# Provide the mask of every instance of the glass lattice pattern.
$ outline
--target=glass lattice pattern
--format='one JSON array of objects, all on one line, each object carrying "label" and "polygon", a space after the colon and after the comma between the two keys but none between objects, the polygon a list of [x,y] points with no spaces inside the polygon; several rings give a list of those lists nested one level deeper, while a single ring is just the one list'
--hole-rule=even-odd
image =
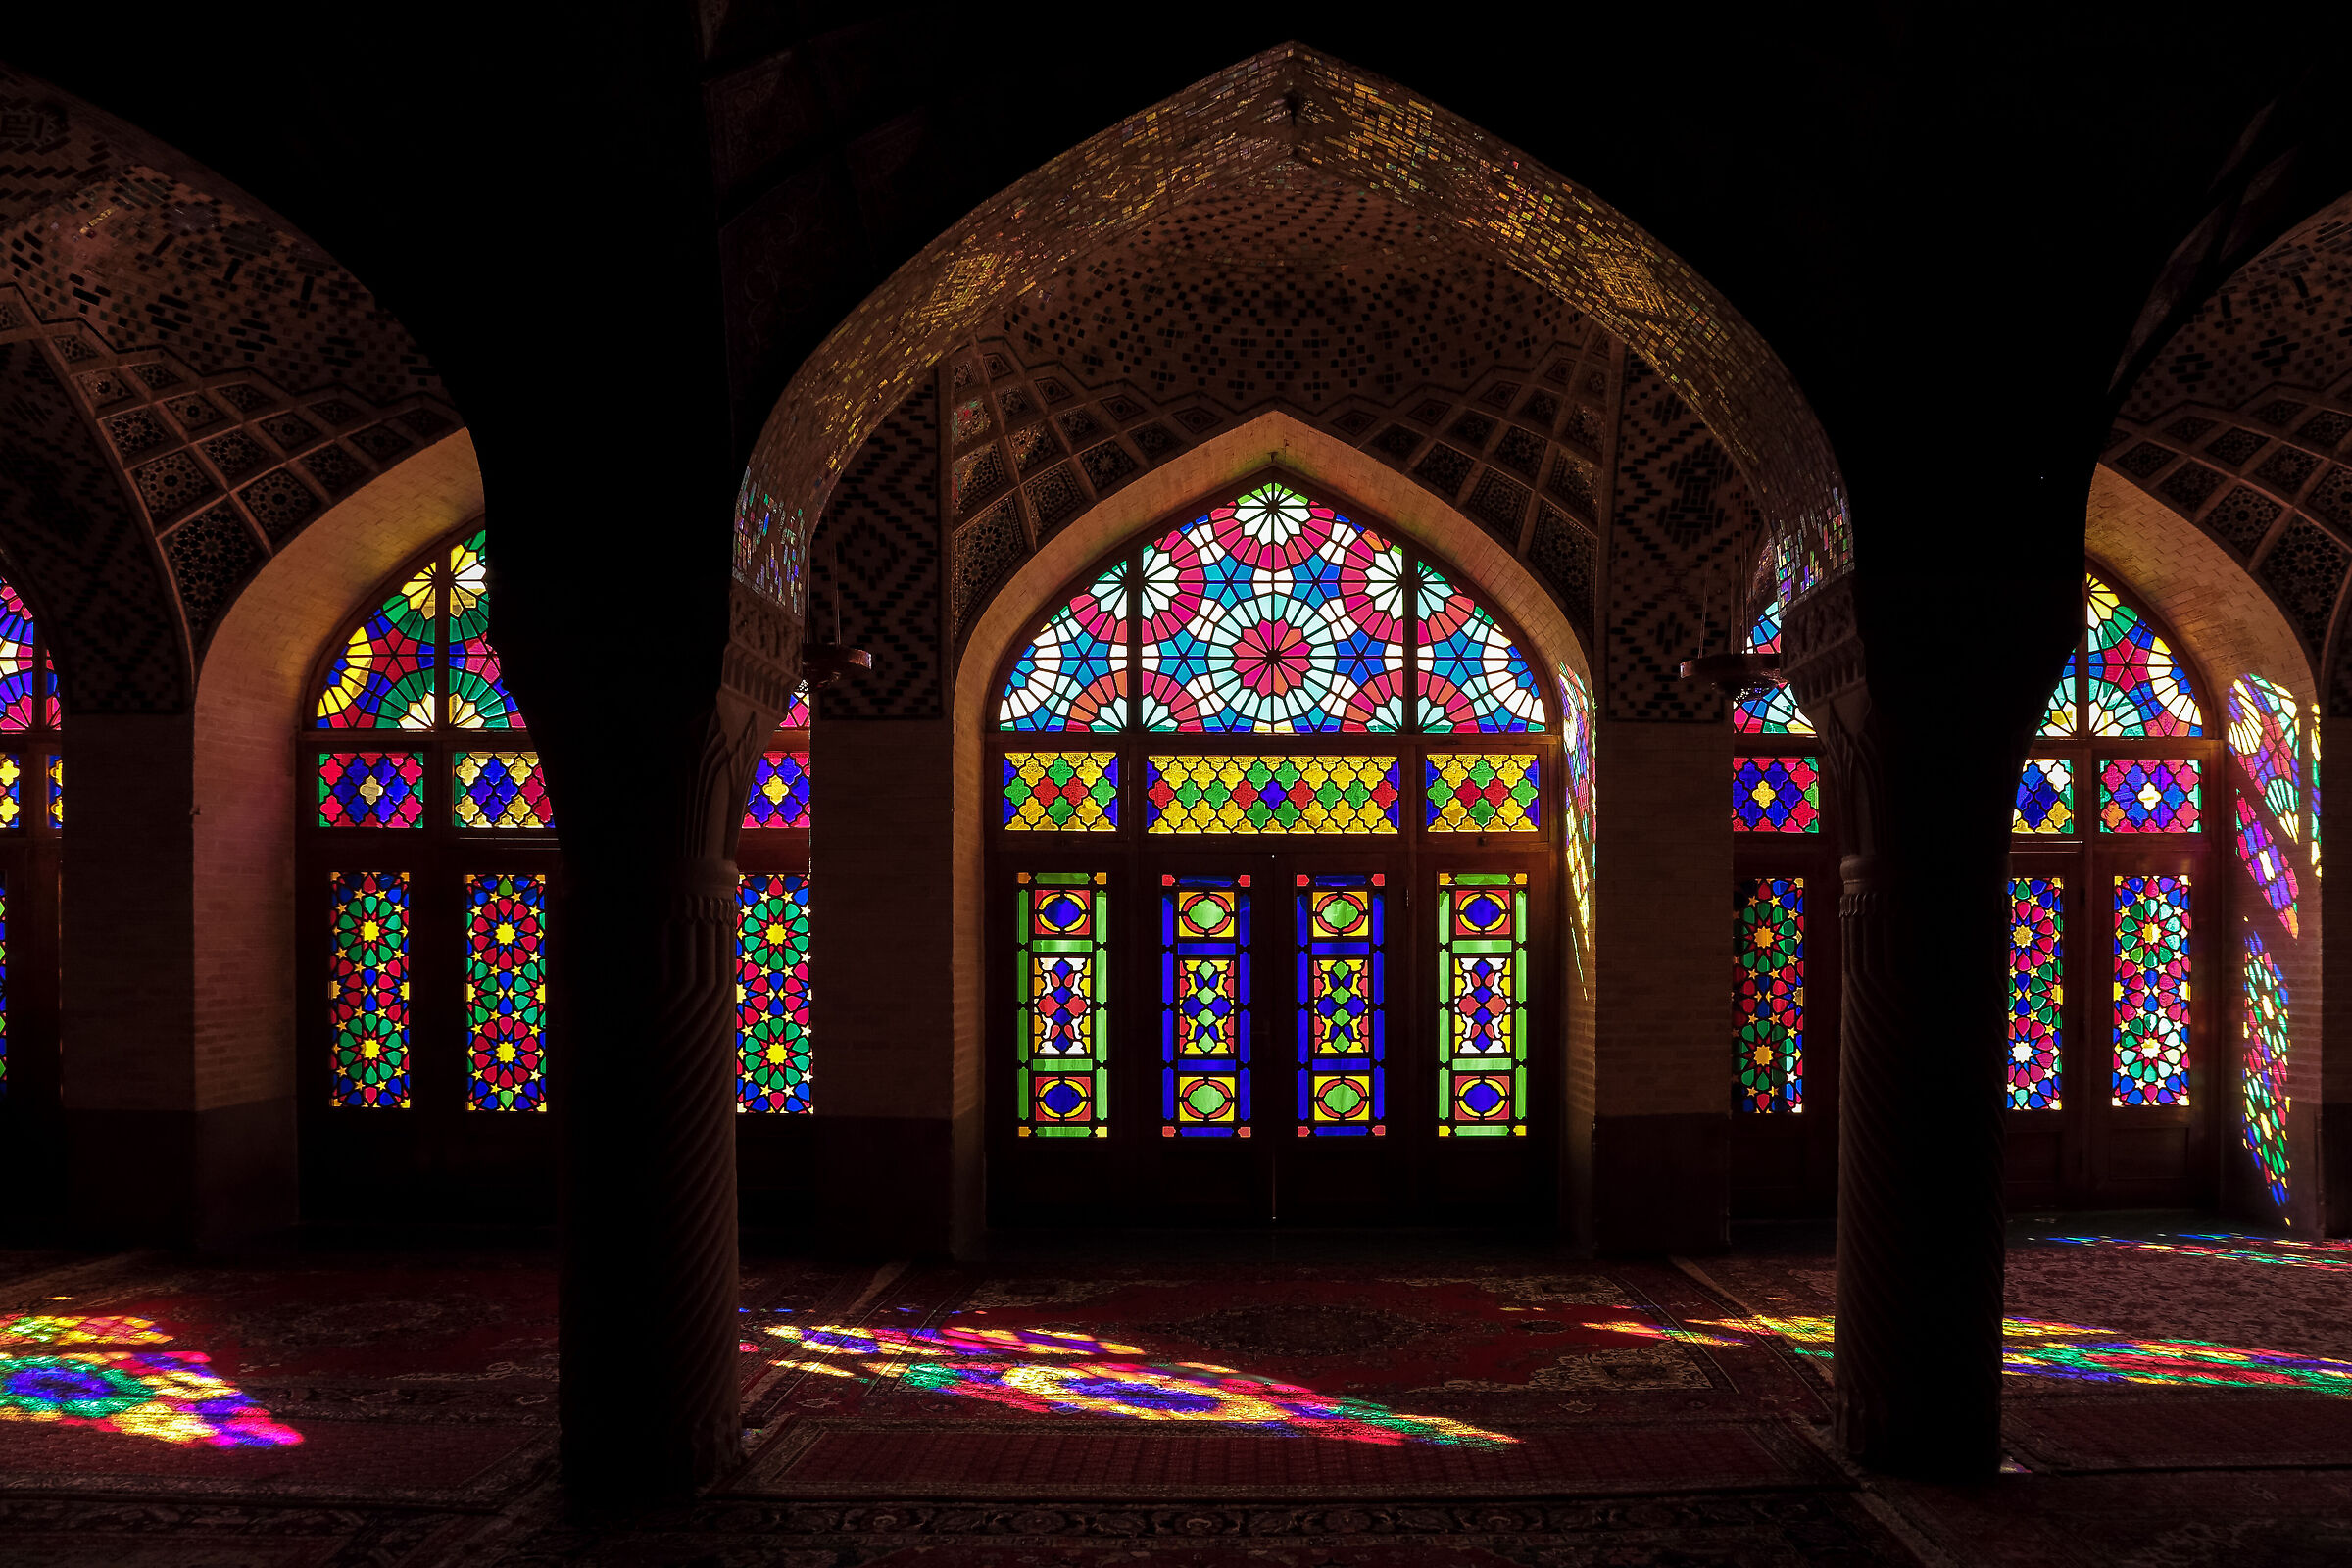
[{"label": "glass lattice pattern", "polygon": [[1107,1086],[1110,1048],[1109,898],[1106,872],[1023,872],[1017,874],[1015,897],[1015,1001],[1016,1114],[1020,1136],[1054,1138],[1106,1137],[1109,1125]]},{"label": "glass lattice pattern", "polygon": [[1438,875],[1439,1077],[1439,1135],[1469,1137],[1518,1135],[1526,1132],[1528,1037],[1527,873],[1439,871]]},{"label": "glass lattice pattern", "polygon": [[1400,827],[1399,759],[1395,756],[1236,755],[1195,754],[1147,757],[1144,783],[1146,832],[1152,835],[1199,834],[1268,835],[1396,834]]},{"label": "glass lattice pattern", "polygon": [[1387,1131],[1386,1030],[1386,883],[1383,874],[1298,874],[1294,929],[1298,933],[1296,994],[1300,1000],[1298,1024],[1297,1107],[1298,1136],[1385,1136]]}]

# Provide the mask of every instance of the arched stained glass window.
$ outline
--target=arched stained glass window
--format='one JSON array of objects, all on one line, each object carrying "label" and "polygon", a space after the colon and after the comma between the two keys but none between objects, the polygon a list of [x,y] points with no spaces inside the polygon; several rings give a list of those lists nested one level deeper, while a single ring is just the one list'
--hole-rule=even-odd
[{"label": "arched stained glass window", "polygon": [[1071,599],[1017,657],[1001,700],[1000,718],[1003,729],[1037,731],[1103,731],[1123,729],[1128,721],[1127,627],[1129,564],[1122,560]]},{"label": "arched stained glass window", "polygon": [[2288,841],[2301,838],[2301,785],[2299,705],[2291,693],[2259,675],[2248,674],[2231,683],[2228,696],[2229,737],[2231,753],[2244,767],[2256,792]]},{"label": "arched stained glass window", "polygon": [[55,973],[28,972],[12,958],[33,931],[55,927],[59,837],[63,824],[62,711],[55,669],[45,641],[15,586],[0,578],[0,1099],[29,1091],[54,1096],[57,1065],[53,1038],[35,1042],[19,1038],[20,1016],[27,1010],[35,1018],[55,1016]]},{"label": "arched stained glass window", "polygon": [[1533,667],[1490,612],[1424,562],[1419,570],[1419,641],[1424,656],[1419,687],[1423,727],[1431,731],[1500,733],[1544,730],[1544,709]]},{"label": "arched stained glass window", "polygon": [[[1771,689],[1743,699],[1735,706],[1732,721],[1737,732],[1747,734],[1779,734],[1811,735],[1816,732],[1798,707],[1785,680],[1775,680]],[[1769,654],[1781,652],[1781,619],[1784,609],[1777,600],[1765,610],[1747,635],[1747,650],[1752,653]]]},{"label": "arched stained glass window", "polygon": [[2184,670],[2164,639],[2157,635],[2138,612],[2123,604],[2114,590],[2094,575],[2086,577],[2088,630],[2084,692],[2091,734],[2105,736],[2193,737],[2202,735],[2202,713]]}]

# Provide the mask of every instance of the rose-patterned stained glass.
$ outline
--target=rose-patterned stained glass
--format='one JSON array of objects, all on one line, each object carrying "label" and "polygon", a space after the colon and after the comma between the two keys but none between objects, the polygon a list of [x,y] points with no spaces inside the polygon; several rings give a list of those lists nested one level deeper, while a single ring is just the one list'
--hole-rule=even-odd
[{"label": "rose-patterned stained glass", "polygon": [[1119,828],[1117,753],[1010,752],[1002,759],[1002,826],[1014,831],[1110,832]]},{"label": "rose-patterned stained glass", "polygon": [[2079,730],[2081,706],[2077,695],[2080,656],[2079,651],[2069,653],[2062,676],[2045,706],[2045,715],[2038,733],[2043,736],[2071,736]]},{"label": "rose-patterned stained glass", "polygon": [[13,829],[24,824],[22,809],[23,768],[20,760],[14,755],[0,753],[0,830]]},{"label": "rose-patterned stained glass", "polygon": [[415,827],[422,825],[424,761],[421,753],[360,752],[319,754],[317,770],[318,825],[324,827]]},{"label": "rose-patterned stained glass", "polygon": [[48,812],[50,825],[54,829],[62,829],[64,822],[63,756],[51,756],[47,768]]},{"label": "rose-patterned stained glass", "polygon": [[524,722],[503,679],[499,659],[487,638],[488,611],[484,551],[486,534],[480,531],[453,549],[449,562],[448,645],[448,723],[464,729],[508,729],[524,727]]},{"label": "rose-patterned stained glass", "polygon": [[1424,759],[1424,826],[1431,832],[1506,833],[1538,833],[1543,825],[1539,759],[1528,755],[1432,753]]},{"label": "rose-patterned stained glass", "polygon": [[809,753],[772,750],[760,757],[742,824],[744,828],[806,828],[809,826]]},{"label": "rose-patterned stained glass", "polygon": [[2102,827],[2109,833],[2177,833],[2197,831],[2201,826],[2201,764],[2194,759],[2164,760],[2113,759],[2103,763],[2100,780]]},{"label": "rose-patterned stained glass", "polygon": [[779,728],[790,730],[806,730],[811,726],[811,707],[810,692],[807,682],[803,681],[793,692],[789,705],[779,723]]},{"label": "rose-patterned stained glass", "polygon": [[1111,1035],[1110,941],[1108,876],[1105,872],[1024,872],[1016,875],[1015,1111],[1020,1137],[1106,1138],[1109,1125],[1107,1087]]},{"label": "rose-patterned stained glass", "polygon": [[1816,833],[1820,830],[1820,779],[1814,760],[1805,757],[1741,757],[1734,759],[1734,806],[1732,823],[1735,830],[1754,832]]},{"label": "rose-patterned stained glass", "polygon": [[804,1113],[812,1109],[809,963],[810,940],[810,881],[807,875],[747,873],[738,877],[736,982],[739,1113]]},{"label": "rose-patterned stained glass", "polygon": [[2086,671],[2086,694],[2090,733],[2101,736],[2197,737],[2203,735],[2201,709],[2189,685],[2187,673],[2168,645],[2134,610],[2123,605],[2113,589],[2094,576],[2086,578],[2089,662]]},{"label": "rose-patterned stained glass", "polygon": [[2191,906],[2188,877],[2148,874],[2114,877],[2113,1103],[2120,1105],[2183,1104],[2188,1103]]},{"label": "rose-patterned stained glass", "polygon": [[1160,1118],[1162,1136],[1215,1138],[1251,1135],[1251,893],[1250,877],[1161,876],[1159,965],[1162,1059]]},{"label": "rose-patterned stained glass", "polygon": [[2290,842],[2300,841],[2301,829],[2300,705],[2291,693],[2259,675],[2248,674],[2233,682],[2227,693],[2228,734],[2230,751],[2244,768],[2278,831]]},{"label": "rose-patterned stained glass", "polygon": [[1295,930],[1298,934],[1296,996],[1300,999],[1298,1021],[1297,1110],[1298,1136],[1386,1136],[1386,1104],[1385,877],[1377,874],[1296,875]]},{"label": "rose-patterned stained glass", "polygon": [[[1749,734],[1783,734],[1811,735],[1815,733],[1784,680],[1776,679],[1769,689],[1737,702],[1732,715],[1735,732]],[[1768,654],[1781,652],[1781,620],[1784,608],[1777,600],[1765,610],[1748,634],[1747,649],[1753,653]]]},{"label": "rose-patterned stained glass", "polygon": [[2009,882],[2012,906],[2007,1080],[2007,1106],[2012,1110],[2062,1108],[2064,930],[2063,880],[2057,877],[2015,877]]},{"label": "rose-patterned stained glass", "polygon": [[2262,817],[2242,796],[2235,804],[2236,828],[2235,843],[2238,858],[2270,907],[2276,912],[2290,936],[2300,935],[2297,912],[2298,883],[2286,852],[2278,844]]},{"label": "rose-patterned stained glass", "polygon": [[331,663],[316,707],[316,721],[318,727],[430,729],[435,720],[437,569],[429,566],[414,575],[352,633]]},{"label": "rose-patterned stained glass", "polygon": [[2247,932],[2242,977],[2241,1143],[2254,1158],[2273,1204],[2284,1209],[2291,1197],[2287,1119],[2290,1102],[2286,1077],[2290,1045],[2289,994],[2277,963],[2257,933]]},{"label": "rose-patterned stained glass", "polygon": [[329,916],[330,1045],[332,1068],[332,1103],[339,1106],[406,1109],[411,1104],[410,1017],[410,881],[408,872],[335,872],[331,874]]},{"label": "rose-patterned stained glass", "polygon": [[2075,831],[2073,764],[2065,759],[2030,758],[2021,772],[2013,813],[2013,833],[2070,835]]},{"label": "rose-patterned stained glass", "polygon": [[[0,732],[25,731],[36,727],[36,705],[39,699],[34,670],[34,622],[14,586],[0,578]],[[53,674],[48,683],[53,689]]]},{"label": "rose-patterned stained glass", "polygon": [[1499,733],[1540,732],[1547,728],[1537,671],[1489,612],[1425,562],[1418,570],[1419,725],[1424,731],[1446,733]]},{"label": "rose-patterned stained glass", "polygon": [[1143,551],[1138,614],[1144,725],[1152,731],[1275,733],[1392,732],[1404,728],[1403,553],[1384,537],[1279,483],[1269,482],[1161,537]]},{"label": "rose-patterned stained glass", "polygon": [[544,874],[472,874],[466,877],[466,905],[465,1000],[469,1040],[468,1108],[495,1111],[546,1111],[547,1103],[546,1020],[547,1016],[546,880]]},{"label": "rose-patterned stained glass", "polygon": [[1129,716],[1127,661],[1128,566],[1123,561],[1109,568],[1057,612],[1016,659],[1000,700],[999,729],[1014,731],[1103,731],[1124,728]]},{"label": "rose-patterned stained glass", "polygon": [[1735,1111],[1802,1113],[1804,1100],[1805,885],[1803,878],[1740,878],[1737,889],[1735,946],[1736,1080],[1733,1099]]},{"label": "rose-patterned stained glass", "polygon": [[1437,875],[1438,906],[1439,1041],[1438,1132],[1443,1138],[1524,1135],[1528,1101],[1528,874],[1440,871]]},{"label": "rose-patterned stained glass", "polygon": [[1146,832],[1151,835],[1202,834],[1263,835],[1396,834],[1400,826],[1399,760],[1394,756],[1263,756],[1198,754],[1147,757],[1145,781]]},{"label": "rose-patterned stained glass", "polygon": [[463,829],[542,829],[554,826],[540,759],[536,752],[457,753],[453,768],[455,778],[454,822]]},{"label": "rose-patterned stained glass", "polygon": [[1590,935],[1592,923],[1595,841],[1592,706],[1584,682],[1564,665],[1560,669],[1563,723],[1564,822],[1570,889],[1580,919],[1579,929]]}]

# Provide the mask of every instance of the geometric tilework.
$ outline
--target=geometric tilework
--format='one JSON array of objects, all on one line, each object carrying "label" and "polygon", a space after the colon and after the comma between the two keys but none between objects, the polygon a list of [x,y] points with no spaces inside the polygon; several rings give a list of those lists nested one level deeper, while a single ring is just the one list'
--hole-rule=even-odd
[{"label": "geometric tilework", "polygon": [[892,412],[856,454],[825,508],[812,547],[809,637],[829,641],[833,626],[836,550],[840,571],[842,639],[874,655],[873,668],[851,671],[827,689],[824,699],[827,720],[935,718],[941,714],[940,627],[942,593],[938,497],[938,397],[927,380]]}]

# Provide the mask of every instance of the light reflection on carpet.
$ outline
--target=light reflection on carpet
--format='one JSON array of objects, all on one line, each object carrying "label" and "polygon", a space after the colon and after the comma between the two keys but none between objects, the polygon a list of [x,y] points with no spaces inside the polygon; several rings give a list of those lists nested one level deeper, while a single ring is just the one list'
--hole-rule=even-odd
[{"label": "light reflection on carpet", "polygon": [[275,1421],[239,1389],[209,1370],[209,1357],[201,1352],[127,1348],[66,1348],[70,1347],[153,1347],[172,1340],[146,1318],[38,1315],[0,1321],[0,1421],[61,1424],[151,1439],[180,1446],[225,1447],[271,1447],[302,1443],[300,1433]]},{"label": "light reflection on carpet", "polygon": [[907,1331],[783,1324],[764,1331],[797,1351],[774,1364],[817,1375],[897,1380],[901,1387],[975,1398],[1040,1414],[1088,1414],[1136,1420],[1202,1423],[1385,1446],[1421,1445],[1493,1449],[1519,1440],[1443,1417],[1400,1413],[1371,1401],[1326,1396],[1302,1387],[1253,1377],[1234,1368],[1200,1362],[1145,1363],[1140,1348],[1077,1334],[1039,1330],[940,1329]]},{"label": "light reflection on carpet", "polygon": [[2303,1243],[2282,1238],[2230,1233],[2180,1233],[2174,1238],[2125,1238],[2092,1235],[2045,1237],[2048,1243],[2174,1254],[2219,1260],[2299,1267],[2333,1272],[2352,1272],[2352,1243],[2334,1242]]}]

